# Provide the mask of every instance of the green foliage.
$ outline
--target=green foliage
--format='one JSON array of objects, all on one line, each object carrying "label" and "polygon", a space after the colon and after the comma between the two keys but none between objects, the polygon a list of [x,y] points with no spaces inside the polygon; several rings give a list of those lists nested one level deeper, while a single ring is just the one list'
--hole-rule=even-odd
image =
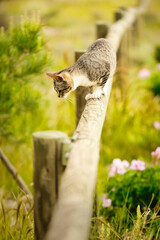
[{"label": "green foliage", "polygon": [[153,92],[153,93],[156,97],[157,95],[160,96],[160,73],[153,73],[150,78],[147,84],[148,89]]},{"label": "green foliage", "polygon": [[157,45],[155,49],[155,58],[157,62],[160,62],[160,45]]},{"label": "green foliage", "polygon": [[151,151],[153,151],[159,143],[160,131],[156,131],[153,127],[153,122],[157,120],[158,121],[160,120],[159,111],[159,103],[158,99],[154,98],[150,91],[147,90],[146,83],[142,85],[142,81],[135,77],[135,70],[130,70],[129,77],[125,76],[121,80],[122,82],[120,87],[119,84],[119,78],[115,79],[110,99],[109,105],[107,111],[107,115],[106,120],[104,124],[102,133],[101,144],[100,163],[104,165],[111,163],[114,158],[127,159],[129,162],[133,159],[139,159],[150,162],[152,158],[147,156],[151,156]]},{"label": "green foliage", "polygon": [[[137,206],[140,205],[142,210],[146,210],[149,205],[152,210],[158,204],[160,197],[160,166],[156,166],[147,168],[143,171],[137,171],[131,170],[127,171],[124,175],[118,175],[114,177],[109,178],[109,180],[106,184],[104,188],[104,192],[108,194],[107,198],[110,198],[112,201],[112,208],[101,208],[101,212],[105,217],[110,218],[120,213],[121,216],[124,206],[125,206],[126,211],[130,211],[133,216],[136,216],[136,208],[138,213],[139,213]],[[126,217],[124,213],[124,221]]]},{"label": "green foliage", "polygon": [[[24,139],[28,133],[26,135],[27,129],[27,123],[29,126],[29,122],[34,117],[39,114],[42,110],[39,103],[41,98],[41,92],[35,88],[35,81],[33,77],[38,76],[48,61],[48,54],[46,49],[43,35],[41,32],[41,26],[39,22],[38,17],[33,15],[32,19],[30,21],[27,17],[21,20],[21,23],[17,25],[12,22],[10,24],[8,31],[4,31],[2,27],[0,33],[0,84],[1,85],[0,92],[0,135],[4,137],[12,136],[17,137],[20,139]],[[35,129],[31,127],[29,134]]]},{"label": "green foliage", "polygon": [[104,183],[103,187],[104,193],[108,193],[107,198],[112,200],[112,205],[107,208],[103,208],[101,201],[100,210],[100,216],[103,216],[105,220],[103,220],[105,228],[103,230],[104,239],[108,237],[108,239],[117,239],[117,234],[120,239],[138,239],[139,236],[144,239],[158,239],[159,233],[158,231],[160,223],[159,213],[160,211],[160,170],[160,166],[154,166],[150,167],[143,171],[137,171],[131,170],[127,171],[124,175],[119,175],[110,178]]}]

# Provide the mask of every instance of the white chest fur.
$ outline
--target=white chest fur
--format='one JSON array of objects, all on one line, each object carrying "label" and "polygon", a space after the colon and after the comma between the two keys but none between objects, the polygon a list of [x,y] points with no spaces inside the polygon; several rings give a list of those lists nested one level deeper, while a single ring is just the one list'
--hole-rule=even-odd
[{"label": "white chest fur", "polygon": [[83,75],[77,75],[79,74],[73,76],[74,84],[74,89],[75,89],[79,86],[84,86],[88,87],[91,86],[96,85],[96,82],[93,82],[89,80],[87,76]]}]

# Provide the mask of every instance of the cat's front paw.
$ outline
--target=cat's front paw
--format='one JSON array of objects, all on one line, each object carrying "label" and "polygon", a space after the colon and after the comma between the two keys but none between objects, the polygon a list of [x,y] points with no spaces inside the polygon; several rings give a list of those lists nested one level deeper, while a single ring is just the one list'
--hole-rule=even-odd
[{"label": "cat's front paw", "polygon": [[93,99],[100,99],[103,94],[104,96],[104,92],[101,90],[97,91],[96,91],[91,94],[87,94],[85,98],[86,100]]}]

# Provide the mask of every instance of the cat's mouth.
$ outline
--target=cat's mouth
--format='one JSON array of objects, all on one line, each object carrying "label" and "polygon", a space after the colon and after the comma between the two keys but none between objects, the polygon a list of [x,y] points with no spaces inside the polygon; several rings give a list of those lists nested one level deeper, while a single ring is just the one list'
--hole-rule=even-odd
[{"label": "cat's mouth", "polygon": [[66,88],[62,90],[58,90],[57,93],[58,97],[61,98],[66,98],[69,94],[71,92],[71,88],[69,87]]},{"label": "cat's mouth", "polygon": [[57,95],[58,95],[59,98],[63,98],[64,96],[63,92],[62,91],[58,91]]},{"label": "cat's mouth", "polygon": [[58,92],[57,95],[59,98],[67,98],[67,96],[68,96],[70,92],[63,94],[65,93]]}]

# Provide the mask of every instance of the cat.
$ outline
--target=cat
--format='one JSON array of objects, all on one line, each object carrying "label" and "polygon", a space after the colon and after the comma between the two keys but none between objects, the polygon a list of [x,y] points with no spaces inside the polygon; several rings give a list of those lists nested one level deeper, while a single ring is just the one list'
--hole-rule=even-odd
[{"label": "cat", "polygon": [[114,50],[108,40],[103,38],[100,38],[94,42],[80,58],[71,66],[65,69],[55,72],[49,72],[46,74],[53,79],[54,84],[54,88],[57,93],[58,97],[67,97],[70,92],[74,90],[79,86],[90,87],[91,93],[86,96],[86,100],[93,98],[100,98],[103,93],[105,96],[105,89],[106,83],[109,78],[113,76],[116,66],[116,54]]}]

